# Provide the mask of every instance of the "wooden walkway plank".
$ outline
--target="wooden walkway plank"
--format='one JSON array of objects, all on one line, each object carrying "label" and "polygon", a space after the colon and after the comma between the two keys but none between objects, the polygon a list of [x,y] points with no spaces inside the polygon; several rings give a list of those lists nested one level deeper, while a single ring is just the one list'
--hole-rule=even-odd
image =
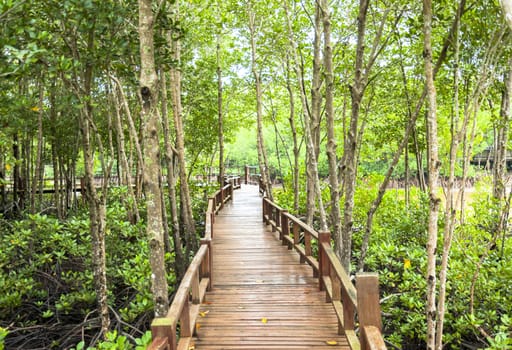
[{"label": "wooden walkway plank", "polygon": [[262,201],[257,186],[245,186],[234,193],[234,201],[227,204],[215,219],[215,231],[213,241],[213,277],[214,285],[213,290],[207,293],[205,300],[200,308],[200,315],[197,320],[196,333],[189,348],[194,349],[337,349],[349,349],[346,338],[338,333],[337,317],[331,304],[325,302],[325,292],[318,291],[318,280],[314,278],[312,268],[299,262],[299,255],[287,249],[265,225],[262,221]]}]

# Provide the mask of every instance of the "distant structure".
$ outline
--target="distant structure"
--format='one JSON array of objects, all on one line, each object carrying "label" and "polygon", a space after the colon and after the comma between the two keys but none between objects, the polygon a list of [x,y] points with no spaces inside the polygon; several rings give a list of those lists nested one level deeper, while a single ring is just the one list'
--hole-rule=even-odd
[{"label": "distant structure", "polygon": [[[494,164],[494,150],[491,146],[481,152],[474,155],[470,162],[470,164],[482,167],[489,169],[492,169]],[[506,166],[508,171],[512,171],[512,151],[507,149],[506,160]]]}]

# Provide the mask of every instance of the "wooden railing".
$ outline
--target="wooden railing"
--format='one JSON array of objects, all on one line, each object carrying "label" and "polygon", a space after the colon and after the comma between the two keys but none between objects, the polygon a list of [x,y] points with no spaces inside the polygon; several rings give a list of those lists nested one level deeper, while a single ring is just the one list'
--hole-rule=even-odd
[{"label": "wooden railing", "polygon": [[[318,232],[268,199],[263,197],[263,221],[267,224],[272,226],[272,231],[278,233],[283,245],[287,245],[289,249],[294,249],[299,253],[301,262],[306,262],[313,267],[314,277],[319,278],[319,288],[326,291],[326,301],[332,303],[338,319],[338,334],[345,334],[351,349],[376,350],[386,349],[381,331],[382,327],[379,298],[378,274],[372,273],[362,273],[356,274],[356,287],[352,283],[349,276],[331,247],[331,238],[329,232]],[[359,337],[356,333],[356,317],[359,324]],[[314,239],[317,243],[317,250],[315,253]]]},{"label": "wooden railing", "polygon": [[188,350],[195,328],[200,306],[204,298],[206,291],[213,288],[212,270],[213,266],[211,244],[214,234],[214,226],[215,214],[222,208],[225,203],[233,198],[233,186],[230,182],[208,199],[208,205],[205,217],[205,234],[201,241],[201,245],[188,268],[178,288],[172,303],[165,317],[154,319],[151,326],[153,340],[148,349],[153,350],[170,350],[183,349]]},{"label": "wooden railing", "polygon": [[233,189],[239,189],[241,186],[241,177],[239,176],[225,176],[224,181],[225,185],[230,184],[233,186]]}]

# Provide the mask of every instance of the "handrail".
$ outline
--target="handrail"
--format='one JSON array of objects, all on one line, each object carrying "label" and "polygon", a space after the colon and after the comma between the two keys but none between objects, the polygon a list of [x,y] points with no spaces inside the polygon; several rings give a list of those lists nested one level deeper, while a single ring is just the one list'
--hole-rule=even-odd
[{"label": "handrail", "polygon": [[[331,246],[331,237],[330,232],[318,232],[308,225],[265,197],[263,201],[263,221],[272,227],[272,232],[278,232],[282,245],[287,245],[289,249],[294,249],[299,253],[301,263],[306,262],[313,267],[313,275],[319,279],[319,290],[326,290],[326,301],[332,303],[338,319],[338,334],[345,334],[351,349],[356,350],[382,350],[386,348],[381,331],[382,327],[379,298],[378,274],[374,273],[356,273],[356,287],[352,284],[350,277],[346,272]],[[318,253],[313,252],[313,240],[318,240]],[[359,337],[356,333],[356,316],[359,323]],[[303,243],[300,242],[302,234]]]},{"label": "handrail", "polygon": [[233,187],[233,189],[239,189],[241,186],[241,177],[239,176],[234,176],[230,175],[232,176],[225,176],[224,179],[224,183],[227,184],[231,184]]},{"label": "handrail", "polygon": [[[188,349],[191,340],[194,333],[200,305],[204,299],[205,293],[213,288],[212,270],[213,266],[212,242],[213,237],[215,216],[222,208],[225,203],[233,199],[233,184],[229,183],[216,192],[213,196],[208,199],[208,204],[205,216],[205,234],[201,241],[201,245],[189,266],[177,290],[171,305],[165,317],[154,319],[151,325],[151,329],[153,340],[147,349],[151,350],[165,350]],[[179,325],[179,339],[178,336],[178,323]]]}]

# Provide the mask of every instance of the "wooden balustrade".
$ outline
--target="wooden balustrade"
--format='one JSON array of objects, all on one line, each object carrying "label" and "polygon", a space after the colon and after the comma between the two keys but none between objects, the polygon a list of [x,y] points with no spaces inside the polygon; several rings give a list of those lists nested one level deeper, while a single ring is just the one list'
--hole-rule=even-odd
[{"label": "wooden balustrade", "polygon": [[239,176],[225,176],[224,181],[225,185],[230,184],[232,185],[233,189],[239,189],[241,186],[241,177]]},{"label": "wooden balustrade", "polygon": [[213,265],[212,242],[214,231],[215,214],[220,210],[225,203],[233,198],[233,186],[231,183],[218,190],[208,201],[208,205],[205,217],[205,234],[201,241],[201,245],[189,266],[178,288],[171,305],[165,317],[154,319],[151,326],[153,340],[148,349],[153,350],[164,350],[189,349],[189,345],[195,330],[196,321],[199,314],[199,309],[207,291],[213,289],[212,269]]},{"label": "wooden balustrade", "polygon": [[[320,290],[326,290],[326,301],[332,303],[338,319],[338,329],[340,334],[345,334],[351,349],[374,350],[381,350],[386,348],[381,332],[382,327],[379,297],[378,275],[374,273],[356,273],[356,286],[354,286],[331,246],[330,232],[318,232],[268,199],[263,197],[263,221],[267,224],[272,226],[272,231],[278,233],[283,245],[287,245],[289,249],[295,249],[300,256],[301,262],[305,262],[312,266],[314,277],[318,277]],[[356,332],[356,317],[359,324],[359,337]],[[315,241],[317,249],[314,249]]]}]

